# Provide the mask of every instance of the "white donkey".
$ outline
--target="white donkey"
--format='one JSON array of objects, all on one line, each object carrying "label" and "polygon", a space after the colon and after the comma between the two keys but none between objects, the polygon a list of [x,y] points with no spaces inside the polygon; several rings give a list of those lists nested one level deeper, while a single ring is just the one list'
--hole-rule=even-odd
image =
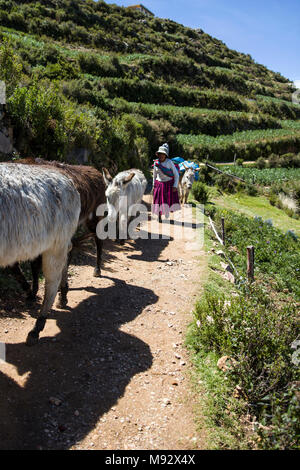
[{"label": "white donkey", "polygon": [[47,169],[26,165],[2,163],[0,169],[0,266],[6,267],[20,261],[32,260],[42,254],[43,271],[45,278],[45,295],[39,316],[32,331],[28,333],[27,344],[32,345],[38,341],[39,334],[44,328],[47,316],[53,304],[60,282],[66,283],[66,264],[68,252],[71,247],[71,239],[77,228],[81,206],[79,194],[71,180],[58,172]]},{"label": "white donkey", "polygon": [[193,183],[195,179],[195,171],[198,171],[191,168],[186,168],[186,169],[182,177],[179,182],[180,196],[180,201],[182,204],[186,204],[188,199],[189,194],[192,188]]},{"label": "white donkey", "polygon": [[131,212],[131,208],[135,205],[141,203],[147,185],[147,181],[142,171],[136,169],[132,169],[121,172],[113,178],[109,174],[108,170],[104,168],[103,171],[103,176],[107,186],[106,193],[108,213],[108,222],[114,222],[117,220],[117,216],[119,213],[119,233],[121,234],[121,238],[127,238],[127,227]]}]

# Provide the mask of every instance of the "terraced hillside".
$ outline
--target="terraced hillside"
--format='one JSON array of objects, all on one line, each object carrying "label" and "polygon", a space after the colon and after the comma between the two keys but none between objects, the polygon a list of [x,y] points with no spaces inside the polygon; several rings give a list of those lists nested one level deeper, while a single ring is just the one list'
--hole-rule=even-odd
[{"label": "terraced hillside", "polygon": [[33,155],[79,161],[88,159],[97,167],[114,160],[120,169],[130,166],[138,166],[146,170],[159,143],[168,140],[173,154],[201,160],[208,157],[216,161],[232,161],[235,155],[251,160],[275,154],[298,152],[300,141],[300,106],[292,103],[293,84],[281,75],[257,63],[248,55],[229,49],[223,42],[208,35],[201,29],[194,30],[169,20],[146,17],[139,12],[93,0],[52,0],[28,1],[0,0],[1,79],[7,81],[8,107],[14,129],[15,147],[21,156]]}]

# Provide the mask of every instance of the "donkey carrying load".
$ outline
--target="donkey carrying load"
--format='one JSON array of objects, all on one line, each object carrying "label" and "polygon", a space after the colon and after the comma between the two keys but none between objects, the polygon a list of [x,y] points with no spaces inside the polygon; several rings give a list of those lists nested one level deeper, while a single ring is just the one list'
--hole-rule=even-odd
[{"label": "donkey carrying load", "polygon": [[[85,225],[89,232],[89,234],[73,239],[71,243],[80,245],[80,242],[92,235],[95,241],[97,252],[96,266],[94,272],[95,277],[101,277],[101,262],[103,241],[96,236],[96,230],[99,218],[96,214],[98,206],[106,203],[105,190],[105,183],[102,175],[98,170],[93,167],[89,166],[71,165],[55,161],[48,161],[39,158],[33,159],[22,160],[22,163],[34,165],[44,171],[46,176],[50,172],[54,171],[62,174],[71,179],[80,195],[81,203],[81,210],[79,220],[79,225]],[[40,267],[39,259],[35,259],[31,264],[33,278],[32,289],[30,287],[20,269],[18,263],[12,267],[12,271],[16,278],[27,293],[29,299],[34,300],[38,290],[38,282]],[[68,283],[66,282],[61,288],[58,306],[62,308],[67,305],[67,301]]]},{"label": "donkey carrying load", "polygon": [[45,295],[39,316],[32,331],[28,333],[27,344],[32,345],[38,341],[39,334],[44,328],[48,312],[52,306],[60,284],[63,286],[67,278],[67,261],[68,253],[71,247],[71,239],[77,229],[81,207],[80,196],[71,179],[56,171],[47,168],[47,172],[43,167],[5,163],[0,165],[0,266],[4,267],[11,266],[17,262],[35,259],[42,254],[42,263],[45,280]]},{"label": "donkey carrying load", "polygon": [[199,169],[191,168],[192,167],[187,167],[185,163],[182,164],[185,170],[183,174],[180,177],[179,184],[180,200],[181,204],[186,204],[188,199],[189,194],[191,190],[196,177],[196,173],[200,170]]}]

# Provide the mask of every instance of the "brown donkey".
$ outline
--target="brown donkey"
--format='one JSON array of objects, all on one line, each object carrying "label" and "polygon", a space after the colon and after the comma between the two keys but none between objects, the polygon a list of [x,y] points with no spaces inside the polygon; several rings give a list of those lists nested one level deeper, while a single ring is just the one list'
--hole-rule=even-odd
[{"label": "brown donkey", "polygon": [[[103,176],[98,170],[91,166],[71,165],[55,161],[48,161],[37,158],[35,159],[26,159],[18,161],[17,163],[31,164],[44,170],[47,175],[47,170],[56,171],[71,179],[80,196],[81,202],[81,209],[78,226],[84,226],[88,229],[88,234],[72,239],[73,246],[80,245],[80,242],[87,238],[92,236],[95,241],[97,252],[96,266],[94,272],[95,277],[101,277],[101,267],[102,249],[103,241],[96,236],[96,228],[101,217],[96,215],[97,207],[102,204],[106,203],[105,189],[106,188]],[[41,268],[41,259],[37,258],[31,262],[32,273],[33,277],[32,288],[30,287],[23,274],[18,263],[13,266],[11,270],[20,284],[27,294],[28,300],[35,300],[38,289],[38,281]],[[68,286],[66,278],[62,284],[59,299],[58,306],[64,308],[67,304],[67,298]],[[71,260],[71,252],[69,258],[69,264]]]}]

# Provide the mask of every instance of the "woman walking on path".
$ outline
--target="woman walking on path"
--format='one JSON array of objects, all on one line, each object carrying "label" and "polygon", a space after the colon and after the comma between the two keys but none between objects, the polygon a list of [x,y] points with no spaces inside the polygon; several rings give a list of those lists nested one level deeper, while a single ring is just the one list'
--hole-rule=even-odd
[{"label": "woman walking on path", "polygon": [[180,210],[180,206],[178,192],[179,176],[179,172],[171,159],[169,159],[169,147],[167,143],[161,145],[156,153],[158,159],[154,161],[153,176],[153,199],[152,212],[158,216],[160,223],[162,214],[169,218],[169,212],[173,212]]}]

